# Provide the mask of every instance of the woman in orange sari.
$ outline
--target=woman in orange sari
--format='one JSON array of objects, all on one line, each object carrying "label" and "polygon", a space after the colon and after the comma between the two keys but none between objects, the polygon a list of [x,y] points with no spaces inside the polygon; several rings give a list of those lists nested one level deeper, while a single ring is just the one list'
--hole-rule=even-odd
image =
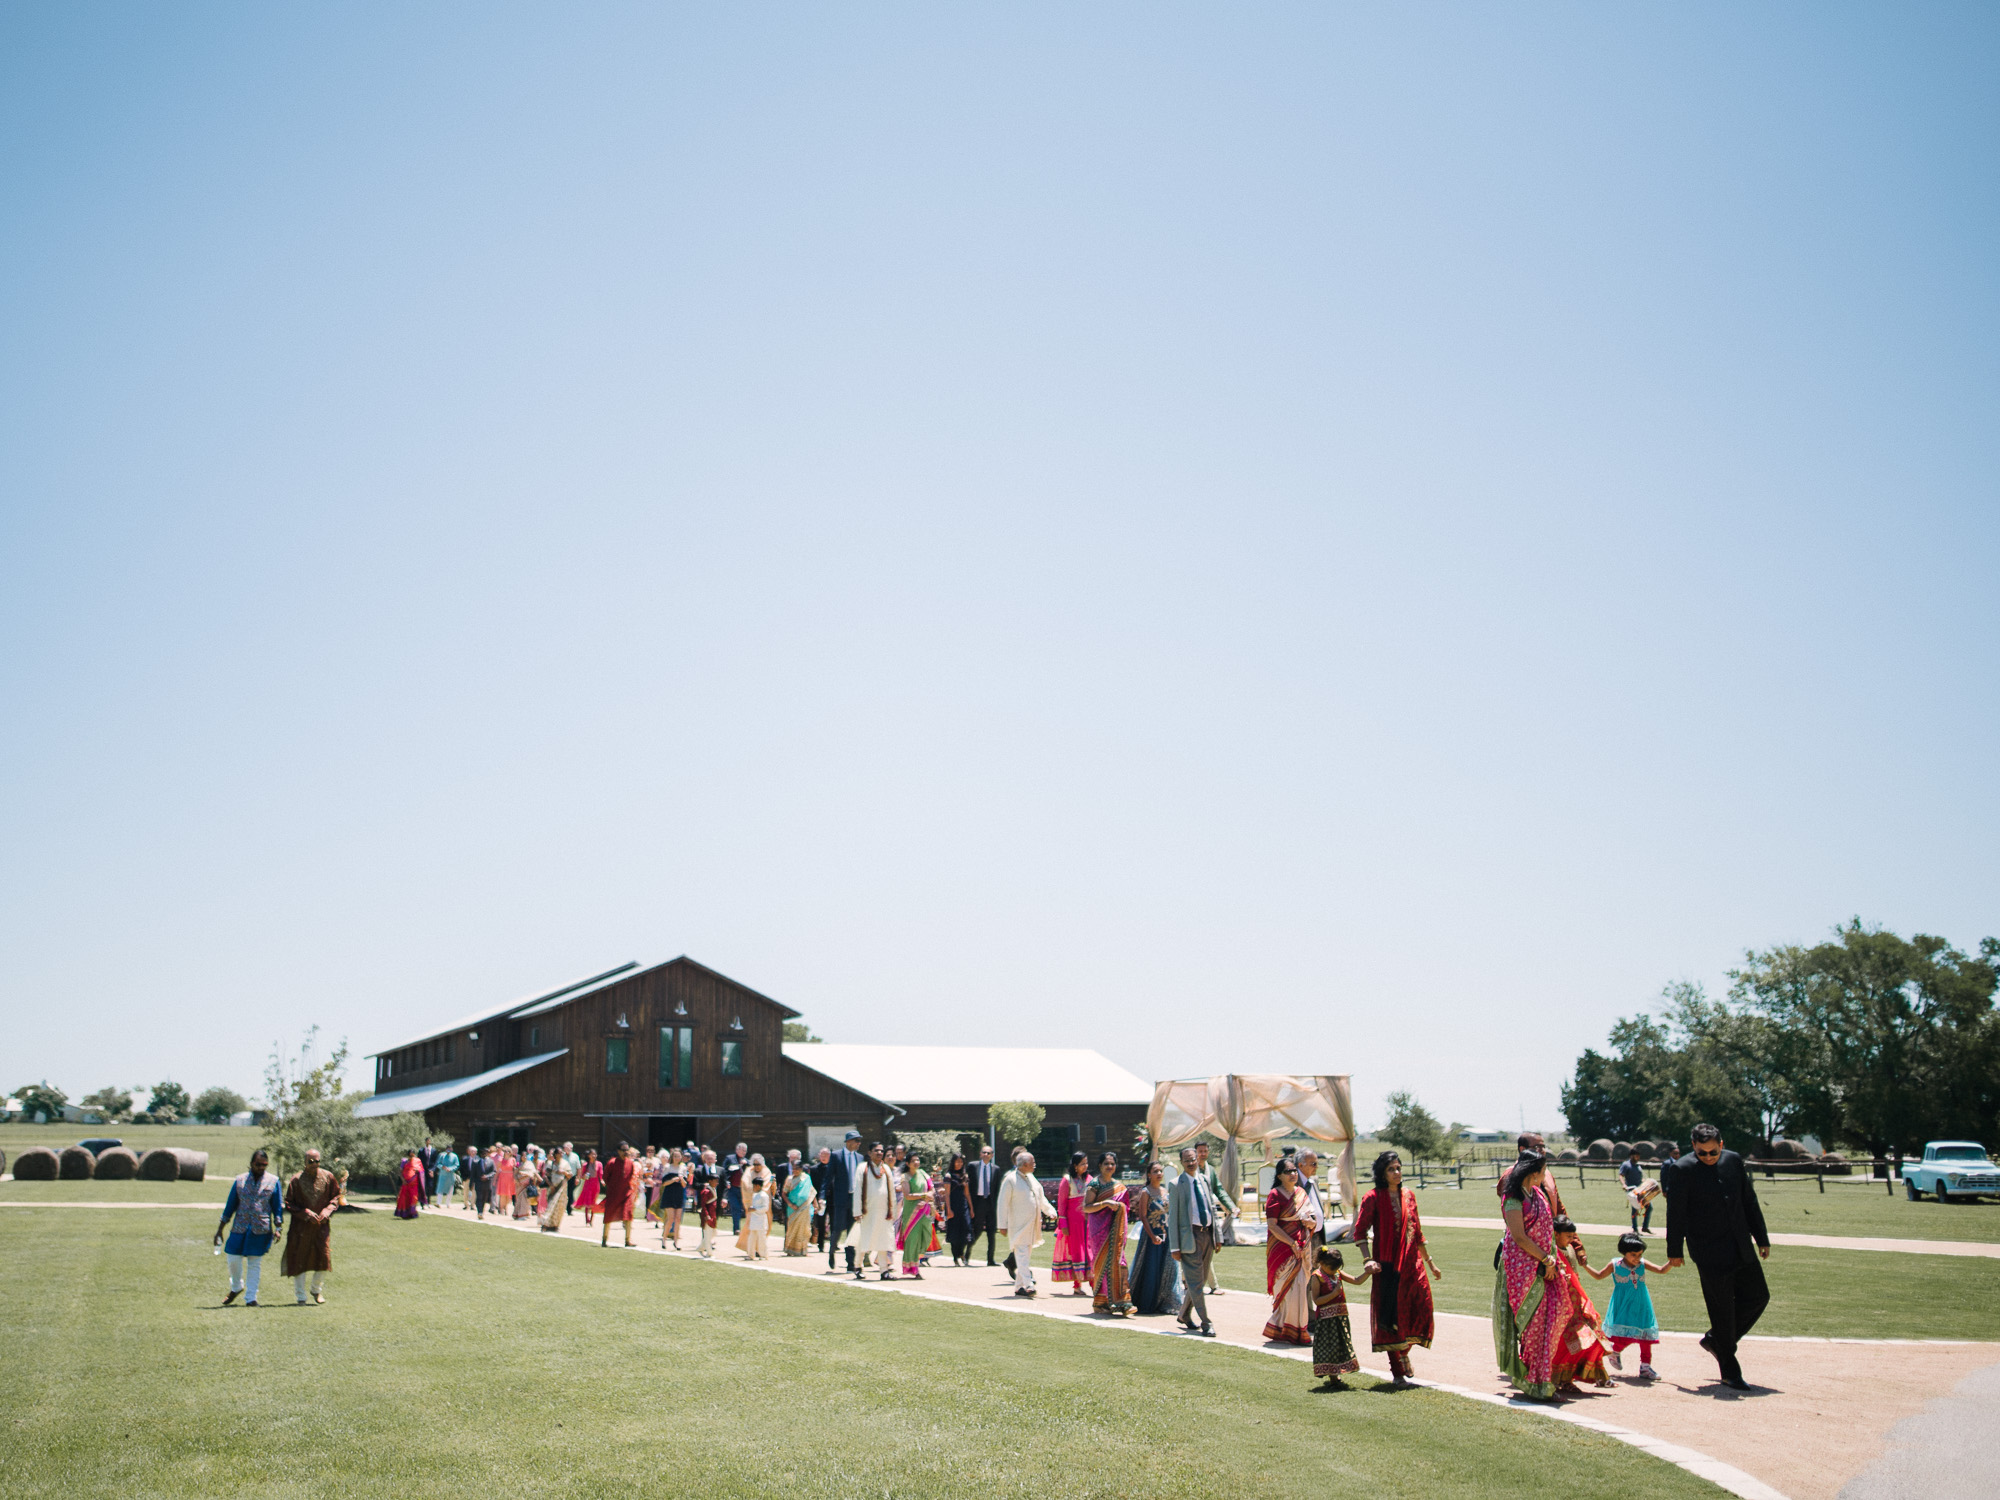
[{"label": "woman in orange sari", "polygon": [[1375,1187],[1361,1198],[1351,1229],[1352,1242],[1365,1249],[1372,1230],[1375,1248],[1364,1269],[1373,1276],[1371,1291],[1371,1341],[1374,1351],[1388,1353],[1395,1388],[1408,1386],[1412,1372],[1409,1350],[1416,1346],[1429,1347],[1434,1336],[1434,1312],[1430,1281],[1440,1276],[1425,1242],[1414,1194],[1402,1186],[1401,1157],[1392,1150],[1379,1154],[1373,1168]]},{"label": "woman in orange sari", "polygon": [[1099,1174],[1084,1192],[1082,1203],[1087,1229],[1093,1308],[1116,1317],[1129,1317],[1135,1312],[1129,1294],[1125,1245],[1130,1210],[1125,1189],[1116,1182],[1117,1159],[1114,1153],[1105,1152],[1098,1161]]},{"label": "woman in orange sari", "polygon": [[1301,1215],[1305,1195],[1298,1184],[1298,1168],[1289,1160],[1281,1160],[1276,1168],[1273,1185],[1264,1205],[1266,1223],[1267,1291],[1272,1296],[1272,1311],[1262,1333],[1267,1341],[1304,1345],[1311,1344],[1311,1304],[1307,1285],[1314,1264],[1311,1229]]},{"label": "woman in orange sari", "polygon": [[505,1211],[511,1212],[511,1204],[516,1192],[516,1165],[512,1148],[501,1147],[497,1149],[498,1159],[495,1190],[498,1204],[507,1206]]}]

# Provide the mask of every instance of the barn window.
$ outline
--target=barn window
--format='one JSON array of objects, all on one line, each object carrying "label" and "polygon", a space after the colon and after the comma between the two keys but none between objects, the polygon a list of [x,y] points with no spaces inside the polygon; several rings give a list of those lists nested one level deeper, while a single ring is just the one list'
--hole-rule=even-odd
[{"label": "barn window", "polygon": [[721,1077],[743,1077],[742,1042],[726,1040],[721,1043],[720,1062]]},{"label": "barn window", "polygon": [[661,1027],[659,1032],[658,1086],[662,1088],[688,1088],[693,1086],[693,1047],[694,1033],[692,1027]]},{"label": "barn window", "polygon": [[530,1047],[537,1047],[540,1043],[540,1028],[537,1026],[529,1028],[529,1043]]},{"label": "barn window", "polygon": [[1108,1144],[1108,1127],[1099,1123],[1095,1128],[1094,1140],[1096,1144],[1101,1146]]},{"label": "barn window", "polygon": [[606,1073],[611,1074],[625,1074],[629,1072],[629,1055],[630,1045],[629,1038],[621,1037],[613,1037],[606,1040]]}]

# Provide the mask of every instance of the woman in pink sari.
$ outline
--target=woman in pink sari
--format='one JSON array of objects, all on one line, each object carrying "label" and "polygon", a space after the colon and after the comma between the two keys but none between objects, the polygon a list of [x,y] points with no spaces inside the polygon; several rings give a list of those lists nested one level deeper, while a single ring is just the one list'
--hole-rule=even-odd
[{"label": "woman in pink sari", "polygon": [[1273,1185],[1265,1203],[1267,1271],[1267,1291],[1272,1297],[1272,1311],[1262,1333],[1267,1341],[1304,1345],[1311,1344],[1311,1304],[1308,1288],[1314,1258],[1311,1229],[1301,1214],[1305,1196],[1298,1184],[1298,1170],[1290,1160],[1281,1160],[1276,1168]]},{"label": "woman in pink sari", "polygon": [[1093,1308],[1116,1317],[1131,1317],[1135,1311],[1129,1293],[1126,1242],[1130,1205],[1125,1189],[1116,1182],[1117,1157],[1108,1151],[1099,1158],[1098,1175],[1085,1190],[1082,1207],[1086,1220]]},{"label": "woman in pink sari", "polygon": [[1507,1232],[1496,1277],[1492,1315],[1497,1363],[1515,1388],[1533,1400],[1552,1400],[1558,1391],[1554,1368],[1563,1330],[1569,1321],[1568,1300],[1554,1245],[1554,1212],[1545,1191],[1546,1156],[1529,1151],[1523,1154],[1502,1182],[1501,1195]]},{"label": "woman in pink sari", "polygon": [[1085,1295],[1089,1292],[1091,1266],[1083,1201],[1090,1183],[1086,1154],[1079,1150],[1072,1152],[1067,1173],[1058,1185],[1056,1196],[1057,1226],[1053,1251],[1052,1279],[1058,1283],[1066,1281],[1073,1283],[1073,1295]]}]

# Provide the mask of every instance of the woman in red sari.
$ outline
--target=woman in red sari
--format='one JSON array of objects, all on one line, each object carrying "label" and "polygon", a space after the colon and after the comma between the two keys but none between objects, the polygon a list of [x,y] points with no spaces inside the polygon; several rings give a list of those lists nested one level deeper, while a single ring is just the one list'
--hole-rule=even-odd
[{"label": "woman in red sari", "polygon": [[1099,1175],[1084,1192],[1081,1208],[1086,1220],[1093,1308],[1115,1316],[1132,1317],[1134,1309],[1129,1293],[1125,1243],[1129,1217],[1129,1202],[1124,1188],[1116,1182],[1117,1157],[1108,1151],[1099,1158]]},{"label": "woman in red sari", "polygon": [[1611,1384],[1605,1369],[1607,1353],[1602,1334],[1602,1319],[1571,1262],[1571,1254],[1587,1265],[1587,1255],[1571,1219],[1560,1214],[1553,1222],[1557,1272],[1564,1291],[1562,1319],[1555,1342],[1552,1372],[1557,1391],[1573,1390],[1580,1382],[1606,1386]]},{"label": "woman in red sari", "polygon": [[1312,1231],[1301,1215],[1305,1195],[1298,1184],[1298,1169],[1288,1158],[1276,1167],[1273,1185],[1264,1206],[1266,1224],[1267,1292],[1272,1296],[1272,1311],[1262,1333],[1267,1341],[1304,1345],[1311,1344],[1311,1305],[1307,1289],[1313,1262]]},{"label": "woman in red sari", "polygon": [[424,1183],[424,1169],[414,1150],[406,1150],[398,1170],[399,1186],[394,1213],[397,1218],[417,1219]]},{"label": "woman in red sari", "polygon": [[1408,1351],[1415,1346],[1430,1347],[1434,1334],[1434,1312],[1430,1281],[1441,1278],[1425,1242],[1414,1194],[1402,1186],[1401,1158],[1395,1151],[1384,1151],[1373,1164],[1374,1189],[1362,1196],[1350,1234],[1355,1245],[1365,1247],[1371,1230],[1374,1236],[1374,1251],[1364,1267],[1371,1275],[1371,1345],[1375,1351],[1388,1353],[1395,1388],[1407,1387],[1413,1370]]}]

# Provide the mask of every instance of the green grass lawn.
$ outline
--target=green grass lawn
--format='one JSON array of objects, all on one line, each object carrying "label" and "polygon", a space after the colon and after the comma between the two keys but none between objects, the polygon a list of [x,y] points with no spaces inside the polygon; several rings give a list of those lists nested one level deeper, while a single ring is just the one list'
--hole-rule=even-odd
[{"label": "green grass lawn", "polygon": [[[1876,1338],[2000,1339],[2000,1259],[1780,1247],[1764,1265],[1773,1300],[1755,1332],[1770,1335]],[[1490,1312],[1493,1283],[1492,1253],[1499,1234],[1495,1231],[1427,1228],[1426,1234],[1444,1277],[1433,1290],[1440,1311],[1486,1316]],[[1648,1284],[1663,1329],[1701,1333],[1708,1327],[1692,1263],[1663,1277],[1649,1275]],[[1217,1252],[1220,1285],[1262,1294],[1265,1283],[1263,1247],[1235,1247]],[[1585,1236],[1585,1246],[1599,1265],[1616,1248],[1608,1236]],[[1586,1288],[1601,1312],[1608,1306],[1611,1282],[1585,1279]],[[1359,1271],[1359,1255],[1350,1247],[1343,1250],[1349,1271]],[[1366,1295],[1366,1288],[1349,1288],[1350,1302],[1358,1307]],[[1648,1255],[1655,1265],[1664,1263],[1663,1249]]]},{"label": "green grass lawn", "polygon": [[329,1305],[298,1309],[273,1273],[263,1309],[219,1309],[226,1274],[195,1214],[15,1209],[0,1215],[0,1338],[9,1352],[7,1489],[10,1496],[457,1496],[540,1488],[566,1496],[626,1496],[659,1482],[712,1495],[1114,1496],[1361,1488],[1376,1496],[1645,1493],[1652,1500],[1721,1492],[1636,1450],[1564,1425],[1427,1391],[1313,1395],[1301,1366],[1247,1351],[1125,1334],[680,1261],[375,1213],[339,1219]]},{"label": "green grass lawn", "polygon": [[38,1125],[15,1123],[0,1124],[0,1148],[6,1151],[10,1164],[17,1151],[29,1146],[45,1146],[58,1151],[86,1139],[116,1138],[139,1154],[162,1145],[209,1152],[211,1174],[233,1175],[245,1169],[252,1150],[264,1141],[264,1132],[258,1128],[196,1125],[93,1125],[57,1122]]},{"label": "green grass lawn", "polygon": [[[1823,1196],[1810,1181],[1758,1178],[1755,1185],[1769,1231],[1851,1236],[2000,1242],[2000,1202],[1908,1202],[1899,1184],[1892,1198],[1880,1184],[1829,1185]],[[1556,1177],[1566,1207],[1579,1222],[1628,1223],[1629,1211],[1623,1190],[1593,1173],[1587,1185],[1579,1185],[1574,1170]],[[1469,1181],[1464,1190],[1431,1187],[1418,1191],[1420,1212],[1426,1216],[1499,1219],[1499,1205],[1493,1183]],[[1664,1202],[1655,1205],[1654,1229],[1665,1232]]]},{"label": "green grass lawn", "polygon": [[204,1182],[104,1181],[0,1181],[0,1202],[125,1202],[214,1204],[219,1210],[229,1191],[230,1180],[211,1177]]}]

